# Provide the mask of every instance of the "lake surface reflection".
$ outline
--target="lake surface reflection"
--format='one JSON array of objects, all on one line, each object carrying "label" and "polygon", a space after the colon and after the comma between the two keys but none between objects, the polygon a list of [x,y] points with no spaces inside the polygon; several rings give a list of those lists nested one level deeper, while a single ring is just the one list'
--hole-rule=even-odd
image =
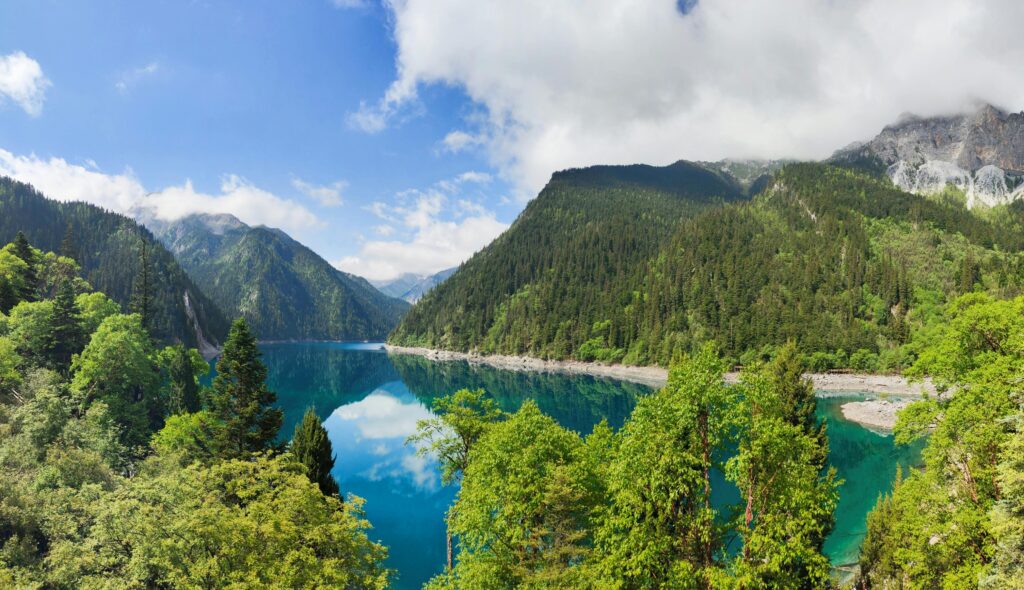
[{"label": "lake surface reflection", "polygon": [[[435,461],[417,456],[403,441],[414,432],[417,420],[429,418],[432,400],[462,388],[483,388],[507,411],[514,411],[527,399],[535,399],[540,409],[568,428],[587,434],[603,418],[619,429],[640,397],[652,391],[646,386],[584,376],[506,371],[459,362],[435,362],[415,356],[385,354],[377,344],[298,343],[262,345],[270,387],[276,392],[285,415],[282,438],[288,438],[307,407],[313,407],[324,422],[338,458],[333,473],[344,493],[364,497],[366,514],[374,528],[370,535],[389,547],[389,565],[399,573],[395,588],[418,588],[443,567],[445,550],[444,515],[455,496],[455,489],[441,486]],[[853,563],[864,532],[864,519],[880,493],[888,489],[898,464],[906,465],[915,461],[919,449],[895,448],[891,436],[881,436],[842,419],[839,406],[851,396],[820,398],[818,414],[828,420],[831,449],[830,459],[846,482],[842,487],[836,527],[825,548],[835,564]]]}]

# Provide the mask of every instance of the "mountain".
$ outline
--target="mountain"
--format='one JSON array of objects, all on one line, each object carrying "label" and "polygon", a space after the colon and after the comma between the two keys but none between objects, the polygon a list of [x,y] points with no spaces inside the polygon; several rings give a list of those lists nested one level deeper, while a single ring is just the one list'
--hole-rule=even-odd
[{"label": "mountain", "polygon": [[838,163],[857,162],[875,166],[884,171],[899,188],[919,194],[938,194],[950,188],[961,193],[968,207],[1002,205],[1024,197],[1024,113],[1008,113],[990,105],[983,105],[973,113],[925,118],[907,114],[898,122],[885,128],[872,140],[839,150],[830,160]]},{"label": "mountain", "polygon": [[41,250],[60,252],[65,235],[70,235],[74,250],[73,255],[80,265],[83,277],[97,290],[105,293],[125,307],[129,304],[136,274],[140,266],[139,243],[146,242],[153,279],[153,315],[150,327],[156,337],[168,341],[182,341],[209,354],[226,335],[229,323],[214,303],[197,287],[171,254],[143,227],[130,218],[81,202],[58,202],[47,198],[29,185],[0,176],[0,244],[12,241],[18,231],[23,231],[30,242]]},{"label": "mountain", "polygon": [[580,346],[611,317],[644,291],[645,266],[672,235],[681,220],[709,207],[746,198],[746,194],[734,177],[690,162],[678,162],[669,166],[602,166],[558,172],[506,232],[463,264],[450,278],[426,294],[407,315],[390,338],[396,344],[558,357],[578,356]]},{"label": "mountain", "polygon": [[399,298],[413,304],[422,298],[425,294],[452,275],[458,269],[454,267],[428,275],[405,273],[394,279],[387,281],[370,281],[376,288],[386,295]]},{"label": "mountain", "polygon": [[824,164],[789,164],[774,174],[752,201],[736,190],[740,182],[703,167],[680,163],[672,173],[659,175],[664,169],[646,167],[643,174],[615,174],[616,168],[602,167],[558,173],[504,234],[469,260],[447,281],[426,295],[409,313],[391,336],[393,344],[552,358],[662,365],[710,339],[735,360],[749,361],[790,338],[816,360],[818,369],[847,365],[866,370],[890,370],[902,367],[915,352],[904,347],[910,332],[931,325],[943,303],[956,294],[981,288],[1005,293],[1019,290],[1020,249],[1024,246],[1024,206],[1013,206],[996,222],[956,205],[908,193],[871,174]]},{"label": "mountain", "polygon": [[279,230],[261,226],[251,227],[230,215],[193,215],[170,223],[149,218],[147,222],[161,241],[177,258],[181,264],[218,305],[232,316],[245,316],[261,339],[269,340],[353,340],[384,339],[409,307],[404,301],[383,295],[364,279],[338,270],[312,251]]}]

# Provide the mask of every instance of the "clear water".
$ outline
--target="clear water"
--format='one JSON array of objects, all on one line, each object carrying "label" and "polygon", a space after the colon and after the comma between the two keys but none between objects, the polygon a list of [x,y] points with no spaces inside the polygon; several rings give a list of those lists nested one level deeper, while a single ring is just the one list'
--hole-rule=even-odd
[{"label": "clear water", "polygon": [[[325,343],[269,344],[262,347],[272,389],[276,391],[286,418],[281,437],[289,438],[305,409],[312,406],[323,420],[337,455],[334,475],[344,493],[364,497],[367,516],[374,527],[371,535],[389,547],[389,566],[399,573],[395,588],[418,588],[443,567],[445,548],[443,517],[456,492],[441,486],[435,464],[404,445],[404,439],[414,431],[417,420],[429,417],[432,399],[462,388],[485,388],[505,410],[515,411],[525,399],[534,398],[541,409],[566,427],[585,434],[602,418],[618,429],[626,419],[639,397],[651,391],[645,386],[590,377],[506,371],[459,362],[434,362],[420,357],[384,354],[379,345]],[[835,565],[854,563],[865,528],[865,516],[892,481],[898,464],[906,466],[916,461],[919,448],[895,448],[891,436],[883,436],[842,419],[840,404],[857,396],[821,397],[817,412],[828,421],[832,463],[844,480],[833,533],[824,547]]]}]

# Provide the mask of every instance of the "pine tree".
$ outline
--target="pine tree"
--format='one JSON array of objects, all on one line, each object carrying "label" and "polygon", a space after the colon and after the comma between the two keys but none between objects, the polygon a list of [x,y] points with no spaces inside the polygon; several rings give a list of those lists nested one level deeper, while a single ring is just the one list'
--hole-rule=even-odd
[{"label": "pine tree", "polygon": [[217,375],[214,380],[210,399],[213,412],[224,423],[224,429],[217,435],[221,454],[225,457],[238,457],[270,448],[281,426],[283,415],[280,409],[271,407],[276,400],[276,394],[267,388],[265,382],[267,370],[261,361],[256,339],[244,318],[239,318],[232,326],[220,359],[217,364]]},{"label": "pine tree", "polygon": [[73,228],[70,222],[69,222],[66,227],[65,233],[60,246],[60,255],[77,261],[78,257],[77,246],[74,239]]},{"label": "pine tree", "polygon": [[140,236],[139,245],[139,265],[132,288],[130,307],[131,312],[141,315],[143,326],[150,330],[153,317],[152,303],[153,299],[153,281],[148,242]]},{"label": "pine tree", "polygon": [[19,231],[13,243],[14,247],[14,254],[19,258],[26,263],[27,267],[24,274],[23,280],[24,285],[21,291],[17,294],[19,299],[23,301],[36,301],[38,297],[39,278],[38,275],[38,261],[36,253],[31,246],[23,232]]},{"label": "pine tree", "polygon": [[168,370],[170,381],[170,397],[169,404],[171,412],[178,414],[195,412],[201,410],[200,388],[197,382],[191,354],[185,346],[179,343],[170,348],[171,354],[168,366]]},{"label": "pine tree", "polygon": [[828,454],[828,440],[825,423],[816,417],[817,401],[812,381],[803,375],[806,368],[798,352],[795,342],[789,340],[779,351],[769,366],[768,373],[771,377],[773,386],[780,392],[780,396],[786,405],[786,420],[791,424],[801,427],[805,433],[816,440],[820,448],[820,465],[823,466]]},{"label": "pine tree", "polygon": [[56,294],[52,301],[53,307],[46,340],[47,349],[45,355],[49,366],[63,373],[69,369],[73,355],[79,353],[85,345],[85,336],[83,332],[80,313],[76,301],[76,296],[71,279],[63,278],[57,286]]},{"label": "pine tree", "polygon": [[331,474],[335,461],[331,444],[327,432],[321,423],[313,408],[309,408],[296,428],[290,446],[290,450],[295,460],[306,468],[306,472],[311,481],[317,484],[324,495],[329,496],[340,496],[340,491],[337,483]]}]

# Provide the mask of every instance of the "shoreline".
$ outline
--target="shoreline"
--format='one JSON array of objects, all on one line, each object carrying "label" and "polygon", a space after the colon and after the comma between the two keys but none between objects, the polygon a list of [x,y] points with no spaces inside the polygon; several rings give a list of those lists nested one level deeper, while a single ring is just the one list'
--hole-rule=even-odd
[{"label": "shoreline", "polygon": [[[436,361],[465,361],[471,364],[485,365],[501,369],[520,371],[553,372],[611,378],[661,388],[666,384],[668,372],[665,368],[653,366],[606,365],[598,363],[575,361],[554,361],[522,356],[486,355],[412,347],[405,347],[385,344],[384,348],[390,354],[406,354],[420,356]],[[925,394],[935,395],[936,391],[930,379],[915,383],[900,375],[807,373],[817,390],[832,392],[868,393],[899,396],[919,396]],[[740,373],[731,372],[724,375],[727,383],[737,383]]]}]

